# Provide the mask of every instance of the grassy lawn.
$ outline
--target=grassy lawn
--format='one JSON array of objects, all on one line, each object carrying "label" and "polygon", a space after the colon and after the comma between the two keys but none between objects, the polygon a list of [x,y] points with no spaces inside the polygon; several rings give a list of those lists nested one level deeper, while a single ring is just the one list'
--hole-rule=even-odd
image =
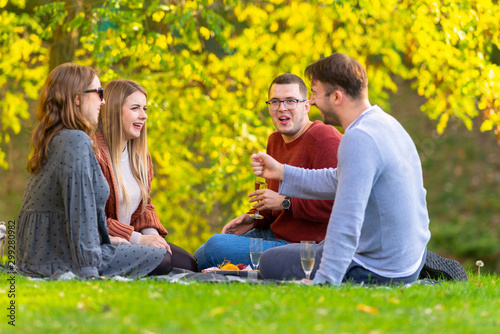
[{"label": "grassy lawn", "polygon": [[12,298],[8,298],[10,274],[0,273],[0,304],[1,314],[0,333],[20,332],[27,333],[257,333],[486,333],[498,332],[500,325],[500,276],[482,275],[479,280],[476,273],[469,272],[470,281],[463,283],[445,282],[434,285],[389,288],[350,286],[333,287],[329,286],[307,286],[295,284],[280,284],[258,285],[238,283],[226,284],[201,283],[181,284],[151,280],[128,282],[106,281],[31,281],[19,276],[15,277],[15,328],[9,325],[8,310]]}]

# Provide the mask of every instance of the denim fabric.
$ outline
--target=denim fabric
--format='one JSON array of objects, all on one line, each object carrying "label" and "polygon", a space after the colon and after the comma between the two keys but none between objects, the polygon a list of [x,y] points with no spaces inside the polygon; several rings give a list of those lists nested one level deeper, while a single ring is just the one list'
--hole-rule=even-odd
[{"label": "denim fabric", "polygon": [[[263,253],[260,262],[260,272],[264,279],[272,279],[283,280],[300,279],[305,278],[300,259],[300,244],[291,244],[286,246],[273,249]],[[351,263],[346,272],[343,281],[344,282],[376,284],[380,285],[397,284],[401,283],[405,284],[415,282],[418,278],[420,272],[424,265],[425,259],[415,273],[407,277],[389,278],[378,275],[362,267],[358,264],[354,262]],[[323,243],[319,243],[316,248],[316,261],[310,278],[313,279],[318,268],[323,254]]]},{"label": "denim fabric", "polygon": [[251,263],[249,254],[250,250],[250,238],[263,238],[263,252],[271,248],[288,244],[285,240],[274,238],[273,232],[269,229],[262,230],[258,229],[252,229],[243,235],[225,234],[217,234],[208,239],[206,243],[199,248],[193,255],[198,261],[198,266],[200,270],[221,264],[225,261],[229,261],[234,264],[242,263],[247,265]]},{"label": "denim fabric", "polygon": [[364,268],[358,264],[353,261],[348,268],[343,280],[343,282],[361,283],[362,282],[370,284],[384,285],[399,284],[405,284],[412,283],[418,280],[421,271],[425,263],[426,256],[424,254],[423,260],[421,264],[417,270],[412,275],[404,277],[390,278],[384,277],[376,274]]}]

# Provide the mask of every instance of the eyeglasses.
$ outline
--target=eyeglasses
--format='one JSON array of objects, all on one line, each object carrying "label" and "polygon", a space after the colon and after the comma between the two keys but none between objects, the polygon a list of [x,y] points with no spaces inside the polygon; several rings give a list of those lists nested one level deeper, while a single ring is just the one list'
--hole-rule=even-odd
[{"label": "eyeglasses", "polygon": [[288,99],[286,100],[274,100],[266,101],[266,105],[267,104],[269,109],[273,111],[274,111],[278,110],[282,102],[284,103],[284,107],[288,109],[289,110],[293,110],[297,108],[298,104],[298,102],[306,102],[307,100],[292,99]]},{"label": "eyeglasses", "polygon": [[93,92],[98,93],[99,96],[102,102],[104,100],[103,93],[103,89],[104,88],[100,87],[96,89],[92,89],[83,91],[83,93],[91,93]]}]

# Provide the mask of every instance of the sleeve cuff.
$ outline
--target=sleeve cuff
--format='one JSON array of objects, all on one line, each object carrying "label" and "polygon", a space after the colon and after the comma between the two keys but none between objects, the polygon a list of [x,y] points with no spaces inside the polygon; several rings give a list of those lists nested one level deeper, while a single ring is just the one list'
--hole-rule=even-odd
[{"label": "sleeve cuff", "polygon": [[279,181],[278,194],[287,196],[286,195],[283,191],[284,184],[286,181],[287,171],[287,169],[289,173],[290,166],[286,164],[284,164],[284,170],[283,177],[281,181]]},{"label": "sleeve cuff", "polygon": [[[148,235],[159,235],[159,233],[157,229],[153,228],[145,228],[141,230],[141,234]],[[135,231],[134,233],[136,233]]]},{"label": "sleeve cuff", "polygon": [[129,240],[130,243],[133,244],[139,244],[140,239],[141,235],[141,233],[134,231],[131,236]]},{"label": "sleeve cuff", "polygon": [[318,269],[318,271],[316,273],[314,280],[313,278],[312,284],[316,285],[319,284],[323,284],[340,285],[340,282],[337,282],[333,281],[328,277],[321,274]]}]

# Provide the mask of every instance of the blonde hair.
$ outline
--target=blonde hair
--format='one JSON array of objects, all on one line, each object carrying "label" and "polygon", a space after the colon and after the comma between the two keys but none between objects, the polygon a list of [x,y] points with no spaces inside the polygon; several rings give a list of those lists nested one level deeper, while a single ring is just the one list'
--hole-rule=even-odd
[{"label": "blonde hair", "polygon": [[64,63],[53,69],[47,78],[42,89],[36,112],[36,117],[39,123],[33,132],[32,139],[33,152],[28,163],[27,169],[30,173],[35,174],[42,170],[47,158],[49,151],[49,145],[53,138],[57,135],[64,129],[82,130],[90,136],[93,135],[95,128],[76,104],[76,99],[78,95],[82,101],[83,92],[91,84],[97,74],[95,70],[89,67],[78,65],[71,63]]},{"label": "blonde hair", "polygon": [[[119,191],[121,192],[124,203],[128,206],[130,202],[130,197],[124,182],[121,166],[121,150],[123,137],[122,116],[122,108],[127,97],[136,92],[139,91],[147,97],[145,89],[134,81],[120,79],[109,82],[104,89],[104,97],[106,104],[101,106],[99,117],[99,129],[103,134],[107,144],[111,159],[113,170],[118,186]],[[127,144],[131,170],[140,187],[142,200],[142,208],[144,211],[149,196],[147,135],[146,123],[145,123],[138,138],[128,140]]]}]

